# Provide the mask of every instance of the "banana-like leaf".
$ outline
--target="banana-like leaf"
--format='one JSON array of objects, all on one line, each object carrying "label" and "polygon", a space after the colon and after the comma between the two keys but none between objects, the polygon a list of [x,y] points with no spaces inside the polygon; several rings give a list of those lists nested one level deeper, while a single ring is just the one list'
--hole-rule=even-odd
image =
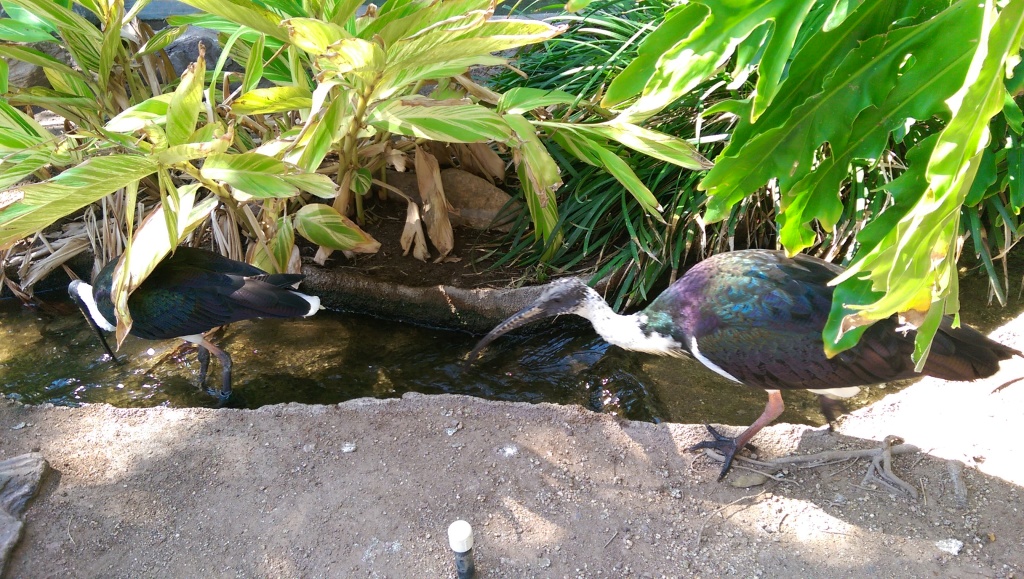
[{"label": "banana-like leaf", "polygon": [[357,38],[350,38],[341,40],[333,44],[316,59],[317,67],[322,71],[339,75],[344,75],[350,73],[370,73],[375,74],[384,70],[386,58],[384,51],[376,43]]},{"label": "banana-like leaf", "polygon": [[0,56],[18,60],[44,68],[62,72],[71,75],[78,75],[79,73],[59,60],[43,52],[27,46],[5,45],[0,45]]},{"label": "banana-like leaf", "polygon": [[55,137],[33,118],[9,104],[4,100],[0,98],[0,153],[5,154],[19,152],[27,148],[36,147],[44,143],[55,141]]},{"label": "banana-like leaf", "polygon": [[186,143],[195,130],[202,104],[206,64],[202,50],[197,61],[189,65],[184,74],[168,105],[166,117],[166,133],[168,145],[174,146]]},{"label": "banana-like leaf", "polygon": [[161,204],[147,216],[133,236],[130,246],[121,257],[114,273],[115,284],[111,297],[118,315],[118,346],[128,333],[132,322],[127,306],[127,301],[131,292],[138,288],[153,270],[171,251],[175,245],[171,240],[184,238],[206,220],[220,202],[215,196],[210,196],[199,202],[195,202],[199,185],[194,183],[178,189],[178,207],[175,213],[182,217],[176,220],[176,229],[173,233],[167,230],[166,208]]},{"label": "banana-like leaf", "polygon": [[280,86],[282,87],[260,88],[254,89],[242,95],[231,104],[232,112],[237,115],[258,114],[264,114],[310,108],[312,101],[312,94],[306,87],[292,86]]},{"label": "banana-like leaf", "polygon": [[375,99],[387,99],[406,90],[409,85],[421,80],[454,77],[465,73],[472,66],[501,66],[507,64],[507,59],[495,56],[481,55],[482,56],[460,57],[433,64],[410,67],[389,66],[385,69],[373,95]]},{"label": "banana-like leaf", "polygon": [[295,228],[298,233],[308,240],[320,246],[336,250],[352,251],[359,253],[375,253],[380,249],[380,244],[348,218],[342,215],[329,205],[314,203],[303,206],[294,216]]},{"label": "banana-like leaf", "polygon": [[0,210],[0,250],[8,248],[20,239],[41,230],[61,218],[123,187],[156,171],[158,167],[157,160],[146,156],[112,155],[91,158],[79,165],[67,170],[48,181],[26,185],[16,190],[8,190],[21,196],[20,200]]},{"label": "banana-like leaf", "polygon": [[704,170],[712,168],[713,164],[697,151],[694,147],[684,140],[659,132],[644,128],[634,124],[622,123],[615,121],[591,124],[571,124],[541,121],[536,124],[553,132],[564,131],[572,131],[596,140],[608,139],[616,141],[638,152],[673,164],[687,169]]},{"label": "banana-like leaf", "polygon": [[24,43],[49,42],[54,40],[53,35],[45,29],[7,18],[4,18],[0,20],[0,40],[9,42]]},{"label": "banana-like leaf", "polygon": [[534,226],[536,238],[545,240],[553,247],[557,246],[562,234],[556,230],[558,219],[557,201],[554,193],[562,184],[557,165],[537,135],[535,127],[521,115],[506,114],[503,118],[515,133],[515,139],[508,141],[513,150],[513,159],[524,190],[525,196]]},{"label": "banana-like leaf", "polygon": [[[354,111],[350,100],[341,95],[331,101],[321,116],[309,119],[298,142],[296,149],[302,151],[295,163],[308,171],[314,171],[318,168],[336,140],[342,135],[347,133],[354,115]],[[322,82],[315,92],[328,85]],[[291,160],[289,156],[285,160]]]},{"label": "banana-like leaf", "polygon": [[548,90],[526,87],[515,87],[505,92],[498,101],[497,108],[498,113],[507,113],[520,114],[537,108],[541,108],[559,104],[565,104],[570,105],[576,102],[577,96],[567,92],[558,90]]},{"label": "banana-like leaf", "polygon": [[394,99],[381,104],[374,108],[367,120],[368,124],[382,130],[397,134],[448,142],[484,142],[492,140],[504,142],[510,138],[511,131],[507,123],[494,111],[476,104],[447,104],[419,97],[404,99]]},{"label": "banana-like leaf", "polygon": [[148,125],[154,124],[159,125],[166,123],[166,117],[169,104],[175,93],[166,93],[153,97],[125,110],[107,122],[104,128],[108,131],[128,134],[132,134]]},{"label": "banana-like leaf", "polygon": [[215,154],[208,157],[200,171],[204,178],[222,181],[231,185],[235,190],[237,196],[246,196],[258,198],[287,198],[297,195],[301,189],[324,199],[336,196],[336,187],[327,175],[306,172],[294,165],[256,152],[236,154]]},{"label": "banana-like leaf", "polygon": [[186,143],[165,148],[156,152],[155,156],[162,167],[169,167],[195,159],[201,159],[216,154],[225,153],[234,141],[234,134],[232,130],[224,131],[222,127],[215,125],[206,125],[213,130],[209,138],[199,139],[199,131]]},{"label": "banana-like leaf", "polygon": [[535,20],[504,19],[488,21],[457,31],[440,29],[400,40],[387,47],[387,59],[389,67],[412,68],[423,66],[433,66],[450,60],[489,57],[493,53],[542,42],[566,31],[566,26],[553,26],[544,22]]},{"label": "banana-like leaf", "polygon": [[262,8],[255,3],[243,0],[180,0],[184,3],[200,9],[204,12],[218,16],[232,23],[237,23],[232,26],[231,31],[237,28],[237,24],[247,26],[259,32],[282,41],[288,41],[287,33],[280,25],[282,18],[274,13]]},{"label": "banana-like leaf", "polygon": [[484,22],[493,12],[492,0],[453,0],[442,3],[435,3],[427,9],[416,10],[401,18],[390,20],[375,33],[382,39],[385,45],[389,46],[402,39],[422,35],[430,31],[460,29]]},{"label": "banana-like leaf", "polygon": [[17,5],[53,25],[59,32],[64,41],[64,47],[71,53],[75,60],[83,69],[95,72],[100,69],[100,49],[103,44],[103,36],[97,27],[81,16],[57,2],[50,0],[6,0]]},{"label": "banana-like leaf", "polygon": [[[251,247],[251,256],[248,261],[253,265],[265,271],[273,273],[291,273],[289,265],[295,245],[295,235],[291,217],[281,217],[276,220],[276,230],[273,236],[268,241],[267,248],[261,243],[254,243]],[[269,255],[266,249],[270,250]]]},{"label": "banana-like leaf", "polygon": [[248,59],[246,60],[242,88],[243,94],[255,89],[264,75],[264,66],[263,57],[265,42],[265,36],[261,35],[251,45]]},{"label": "banana-like leaf", "polygon": [[288,33],[289,42],[298,48],[314,55],[321,55],[327,52],[331,45],[344,39],[349,39],[353,36],[340,26],[312,18],[292,18],[282,22]]},{"label": "banana-like leaf", "polygon": [[553,133],[551,138],[564,149],[583,161],[593,165],[601,167],[610,174],[625,187],[647,213],[663,224],[664,220],[660,214],[662,208],[656,197],[652,193],[633,171],[628,164],[617,155],[599,143],[587,137],[580,131],[561,130]]},{"label": "banana-like leaf", "polygon": [[135,55],[137,57],[155,53],[167,47],[181,36],[187,28],[183,26],[169,26],[162,29],[155,34],[139,48]]}]

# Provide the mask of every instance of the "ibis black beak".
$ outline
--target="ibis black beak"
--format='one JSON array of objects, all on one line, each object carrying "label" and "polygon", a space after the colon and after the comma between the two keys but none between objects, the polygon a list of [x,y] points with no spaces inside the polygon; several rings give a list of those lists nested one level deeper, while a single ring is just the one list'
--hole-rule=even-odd
[{"label": "ibis black beak", "polygon": [[473,363],[478,358],[481,351],[492,342],[503,335],[517,328],[530,323],[538,319],[551,316],[551,314],[546,313],[545,308],[541,307],[536,304],[532,304],[513,315],[500,323],[478,342],[468,356],[467,363]]},{"label": "ibis black beak", "polygon": [[78,291],[79,285],[83,283],[79,280],[73,280],[69,285],[68,291],[70,296],[77,305],[85,317],[96,332],[105,350],[115,362],[120,363],[112,350],[106,341],[101,329],[89,313],[87,307]]}]

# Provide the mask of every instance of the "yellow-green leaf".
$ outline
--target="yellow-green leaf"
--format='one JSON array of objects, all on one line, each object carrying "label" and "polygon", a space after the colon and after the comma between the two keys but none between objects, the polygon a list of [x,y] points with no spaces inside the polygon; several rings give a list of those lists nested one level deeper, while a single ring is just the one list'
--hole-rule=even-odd
[{"label": "yellow-green leaf", "polygon": [[250,91],[242,95],[231,104],[231,110],[235,115],[264,114],[310,108],[312,101],[312,94],[308,88],[296,86],[280,86],[282,87],[258,88]]},{"label": "yellow-green leaf", "polygon": [[335,250],[351,251],[361,253],[376,253],[381,245],[349,219],[336,211],[333,207],[323,204],[308,204],[300,209],[295,215],[295,227],[299,234],[310,241],[318,245]]}]

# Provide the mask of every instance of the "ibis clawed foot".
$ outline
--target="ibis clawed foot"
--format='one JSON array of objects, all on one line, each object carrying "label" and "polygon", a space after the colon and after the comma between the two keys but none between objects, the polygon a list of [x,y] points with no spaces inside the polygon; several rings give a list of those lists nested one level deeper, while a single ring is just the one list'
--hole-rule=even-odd
[{"label": "ibis clawed foot", "polygon": [[[319,298],[294,291],[291,287],[303,279],[302,274],[269,274],[253,266],[201,249],[180,247],[170,256],[164,259],[129,297],[127,303],[133,322],[129,333],[140,338],[154,340],[180,338],[197,345],[200,365],[200,385],[205,384],[211,353],[217,357],[222,367],[222,379],[219,393],[214,394],[223,406],[231,394],[231,378],[232,364],[229,354],[205,339],[202,334],[216,327],[245,319],[307,317],[321,309]],[[96,331],[107,352],[117,360],[100,330],[115,331],[116,321],[112,293],[114,271],[119,261],[115,259],[103,267],[91,286],[78,280],[71,282],[69,292]]]},{"label": "ibis clawed foot", "polygon": [[822,334],[832,306],[833,287],[828,284],[845,269],[806,254],[788,257],[781,251],[746,250],[717,254],[695,265],[643,310],[630,315],[617,315],[596,291],[574,278],[553,281],[535,302],[499,324],[480,341],[468,357],[472,362],[486,345],[511,330],[541,318],[571,313],[588,319],[603,339],[624,349],[677,357],[690,356],[727,380],[768,391],[769,400],[760,418],[733,440],[708,427],[715,440],[693,446],[692,450],[715,448],[727,456],[720,478],[727,473],[737,450],[745,446],[759,430],[777,418],[783,411],[782,389],[806,389],[820,395],[822,411],[832,424],[843,408],[834,398],[852,397],[861,386],[927,375],[954,381],[970,381],[997,373],[1000,362],[1022,352],[994,341],[967,326],[953,327],[951,317],[943,318],[922,372],[917,372],[912,358],[916,333],[894,317],[877,322],[865,331],[857,345],[829,359],[825,354]]}]

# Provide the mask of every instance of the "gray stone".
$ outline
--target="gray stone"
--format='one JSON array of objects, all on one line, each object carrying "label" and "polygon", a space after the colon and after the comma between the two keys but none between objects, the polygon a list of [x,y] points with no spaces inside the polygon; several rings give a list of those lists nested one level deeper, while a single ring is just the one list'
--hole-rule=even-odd
[{"label": "gray stone", "polygon": [[49,469],[49,465],[40,453],[28,453],[0,462],[0,576],[2,576],[7,562],[21,536],[23,525],[21,518],[27,508],[28,503],[37,493],[44,477]]},{"label": "gray stone", "polygon": [[[52,88],[43,71],[42,67],[12,58],[5,58],[9,67],[8,85],[10,89],[24,89],[32,87]],[[43,52],[69,66],[73,65],[73,60],[67,50],[55,42],[40,42],[29,44],[28,47]]]},{"label": "gray stone", "polygon": [[[212,70],[216,64],[221,52],[216,32],[207,29],[189,26],[182,35],[170,44],[165,50],[176,73],[180,76],[190,64],[196,62],[199,52],[198,47],[201,42],[205,49],[205,57],[207,70]],[[237,67],[230,70],[238,70]]]}]

